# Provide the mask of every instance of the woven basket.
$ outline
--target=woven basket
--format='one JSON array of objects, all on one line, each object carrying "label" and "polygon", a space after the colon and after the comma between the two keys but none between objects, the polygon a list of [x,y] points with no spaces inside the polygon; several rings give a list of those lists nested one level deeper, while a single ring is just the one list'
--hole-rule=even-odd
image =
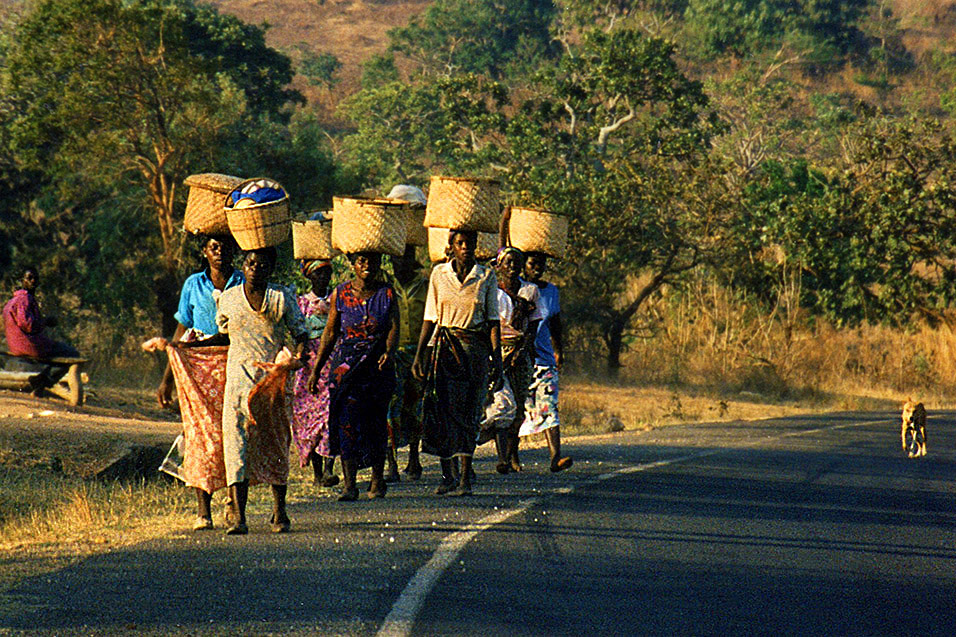
[{"label": "woven basket", "polygon": [[[280,244],[289,238],[291,228],[289,210],[289,199],[287,194],[278,200],[244,207],[233,207],[231,192],[225,201],[225,211],[229,229],[241,249],[250,250],[273,246]],[[244,181],[232,191],[240,190],[255,182],[263,182],[267,185],[286,190],[274,180],[258,178]]]},{"label": "woven basket", "polygon": [[432,176],[429,192],[425,222],[425,226],[485,232],[497,232],[500,215],[499,198],[500,182],[489,179],[474,179]]},{"label": "woven basket", "polygon": [[184,182],[189,189],[184,220],[184,229],[191,234],[229,235],[229,229],[223,205],[224,197],[243,182],[243,178],[214,173],[203,173],[189,176]]},{"label": "woven basket", "polygon": [[293,220],[292,225],[293,258],[297,260],[304,260],[319,259],[326,260],[331,259],[340,253],[333,248],[331,239],[332,231],[332,220]]},{"label": "woven basket", "polygon": [[344,253],[373,252],[400,256],[404,254],[406,244],[407,218],[407,202],[397,200],[356,198],[350,197],[333,197],[332,246]]},{"label": "woven basket", "polygon": [[568,217],[545,211],[528,208],[512,207],[509,231],[510,244],[526,253],[533,252],[540,252],[556,258],[564,258],[566,254],[569,222]]},{"label": "woven basket", "polygon": [[[432,262],[441,262],[447,259],[446,252],[449,229],[428,227],[428,239],[429,257]],[[498,244],[498,233],[479,232],[475,256],[476,260],[482,261],[494,258],[497,254]]]},{"label": "woven basket", "polygon": [[425,217],[425,211],[422,207],[409,206],[407,210],[407,221],[406,244],[416,246],[424,246],[429,245],[429,236],[424,225]]}]

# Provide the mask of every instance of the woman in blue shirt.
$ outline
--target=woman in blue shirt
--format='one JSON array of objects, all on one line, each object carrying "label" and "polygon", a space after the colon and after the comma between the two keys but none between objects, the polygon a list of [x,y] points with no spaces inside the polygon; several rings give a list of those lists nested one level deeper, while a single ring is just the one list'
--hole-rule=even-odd
[{"label": "woman in blue shirt", "polygon": [[[219,333],[216,322],[217,300],[223,291],[244,282],[243,274],[232,266],[236,251],[235,241],[229,236],[199,236],[201,253],[205,263],[204,269],[189,276],[184,283],[175,317],[178,323],[172,342],[200,340]],[[196,485],[198,513],[194,526],[195,530],[212,528],[211,507],[211,492]],[[174,383],[172,367],[168,363],[158,391],[159,404],[164,408],[171,406]]]}]

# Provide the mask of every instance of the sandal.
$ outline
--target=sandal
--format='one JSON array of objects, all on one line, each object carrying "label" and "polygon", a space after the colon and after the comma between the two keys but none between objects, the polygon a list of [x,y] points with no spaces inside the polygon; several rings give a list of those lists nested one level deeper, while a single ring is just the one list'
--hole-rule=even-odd
[{"label": "sandal", "polygon": [[550,472],[556,473],[571,467],[573,465],[573,461],[571,457],[566,456],[558,459],[552,460],[550,468]]},{"label": "sandal", "polygon": [[197,516],[192,526],[193,531],[209,530],[214,528],[213,522],[211,517],[207,517]]}]

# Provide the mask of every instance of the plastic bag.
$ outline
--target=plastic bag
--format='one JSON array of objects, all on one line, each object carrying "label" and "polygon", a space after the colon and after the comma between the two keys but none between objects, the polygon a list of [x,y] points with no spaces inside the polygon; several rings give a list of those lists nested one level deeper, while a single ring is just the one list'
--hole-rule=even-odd
[{"label": "plastic bag", "polygon": [[517,414],[517,407],[513,390],[507,377],[505,377],[501,389],[494,393],[490,402],[485,408],[484,416],[481,423],[481,429],[493,428],[498,429],[506,429],[510,427]]}]

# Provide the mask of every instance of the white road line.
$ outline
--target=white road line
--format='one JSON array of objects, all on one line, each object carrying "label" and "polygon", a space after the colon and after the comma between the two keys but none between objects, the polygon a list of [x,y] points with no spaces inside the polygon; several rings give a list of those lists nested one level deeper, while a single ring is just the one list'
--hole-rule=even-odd
[{"label": "white road line", "polygon": [[[529,509],[552,495],[573,493],[578,487],[590,486],[623,475],[645,471],[718,454],[735,448],[712,449],[663,460],[624,467],[582,482],[577,485],[557,488],[548,494],[523,500],[516,507],[491,514],[444,538],[431,559],[416,572],[392,607],[377,635],[381,637],[406,637],[411,634],[414,622],[423,604],[442,574],[455,560],[466,545],[481,532]],[[753,447],[771,440],[846,428],[879,424],[886,424],[886,420],[836,425],[766,437],[749,446]]]}]

